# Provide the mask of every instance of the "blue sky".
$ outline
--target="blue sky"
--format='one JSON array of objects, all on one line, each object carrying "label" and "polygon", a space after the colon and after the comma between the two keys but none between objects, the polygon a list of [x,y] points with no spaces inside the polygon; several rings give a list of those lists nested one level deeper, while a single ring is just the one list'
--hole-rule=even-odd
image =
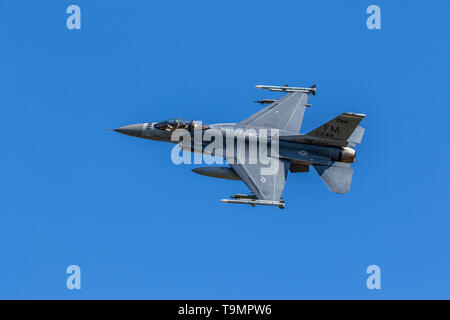
[{"label": "blue sky", "polygon": [[[449,121],[449,3],[444,1],[286,1],[282,3],[273,1],[44,1],[0,0],[0,97],[2,156],[0,160],[0,298],[81,299],[381,299],[450,298],[450,247],[448,196]],[[175,166],[170,159],[171,145],[132,138],[103,129],[179,117],[211,123],[240,121],[261,107],[249,101],[277,96],[252,88],[256,84],[286,84],[304,86],[316,83],[319,90],[305,116],[302,132],[307,132],[342,112],[365,113],[366,136],[358,150],[351,192],[343,196],[330,193],[314,171],[289,176],[285,191],[286,209],[222,204],[219,199],[248,190],[242,182],[224,181],[194,174],[190,165]],[[65,286],[67,265],[79,264],[82,274],[82,290],[68,290]],[[81,6],[82,30],[66,29],[66,7],[72,4]],[[367,30],[365,9],[371,4],[380,5],[382,30]],[[381,290],[366,289],[366,267],[373,264],[381,266]]]}]

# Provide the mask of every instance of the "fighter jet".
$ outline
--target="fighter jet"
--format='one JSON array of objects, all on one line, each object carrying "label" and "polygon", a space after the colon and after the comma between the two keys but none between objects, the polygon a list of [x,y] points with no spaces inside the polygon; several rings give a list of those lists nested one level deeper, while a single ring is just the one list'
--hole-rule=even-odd
[{"label": "fighter jet", "polygon": [[[251,194],[237,194],[221,201],[225,203],[276,206],[283,209],[285,205],[282,195],[288,173],[301,173],[309,171],[311,165],[332,193],[346,194],[350,189],[353,173],[351,165],[355,160],[356,153],[354,147],[362,141],[364,130],[359,124],[366,115],[357,113],[343,113],[315,129],[305,134],[299,134],[306,108],[311,106],[308,102],[309,94],[316,95],[316,85],[307,88],[299,87],[257,85],[256,88],[285,93],[281,99],[265,99],[256,102],[269,105],[238,123],[220,123],[207,125],[194,121],[179,119],[173,119],[157,122],[135,124],[113,129],[120,133],[141,138],[176,143],[184,150],[222,156],[229,166],[215,166],[195,168],[192,171],[201,175],[232,180],[242,180],[250,190]],[[275,164],[276,171],[267,174],[262,170],[268,163],[259,162],[259,152],[255,163],[250,157],[251,152],[246,152],[250,144],[252,135],[262,141],[267,141],[270,151],[267,155],[271,165]],[[224,137],[222,147],[212,150],[207,148],[208,141],[195,142],[195,137],[203,134],[209,130],[214,130]],[[188,138],[181,142],[179,138],[173,140],[173,134],[182,130],[188,133]],[[238,148],[239,141],[243,141],[245,148]],[[271,148],[276,145],[277,149],[274,153]],[[265,140],[261,136],[264,129]],[[224,142],[233,141],[231,145]],[[262,151],[260,144],[257,149]],[[248,136],[245,132],[252,132]]]}]

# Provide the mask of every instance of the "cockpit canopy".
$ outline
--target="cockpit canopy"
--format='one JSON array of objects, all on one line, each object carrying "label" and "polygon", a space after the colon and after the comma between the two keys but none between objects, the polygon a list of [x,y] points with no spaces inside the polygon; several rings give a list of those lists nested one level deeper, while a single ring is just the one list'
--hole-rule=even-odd
[{"label": "cockpit canopy", "polygon": [[174,131],[178,129],[192,130],[207,129],[208,127],[207,125],[203,125],[199,123],[195,123],[195,122],[191,120],[177,119],[170,119],[168,120],[162,121],[155,124],[154,127],[157,129],[165,131],[170,132]]}]

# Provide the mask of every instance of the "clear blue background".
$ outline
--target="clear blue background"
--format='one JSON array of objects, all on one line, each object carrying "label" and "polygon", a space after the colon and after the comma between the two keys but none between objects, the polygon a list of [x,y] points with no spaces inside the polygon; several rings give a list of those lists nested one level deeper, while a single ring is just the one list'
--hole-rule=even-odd
[{"label": "clear blue background", "polygon": [[[0,5],[0,133],[2,149],[0,160],[0,298],[237,299],[297,299],[302,298],[349,299],[450,298],[449,216],[448,199],[450,37],[448,23],[449,2],[445,1],[211,1],[37,1],[1,0]],[[315,173],[289,175],[285,191],[286,209],[222,204],[219,199],[247,190],[243,182],[215,180],[192,173],[189,165],[175,166],[170,159],[172,145],[136,139],[103,129],[179,116],[209,123],[239,121],[261,108],[250,100],[278,96],[252,88],[256,84],[286,84],[304,86],[318,83],[318,96],[310,98],[313,107],[307,110],[302,132],[307,132],[342,112],[366,113],[364,142],[359,148],[351,192],[345,195],[331,194]],[[66,7],[72,3],[82,7],[82,30],[66,29]],[[366,7],[372,3],[381,6],[382,30],[366,29]],[[82,290],[66,290],[67,265],[80,265],[82,273]],[[366,268],[373,263],[381,267],[382,275],[380,291],[366,289]]]}]

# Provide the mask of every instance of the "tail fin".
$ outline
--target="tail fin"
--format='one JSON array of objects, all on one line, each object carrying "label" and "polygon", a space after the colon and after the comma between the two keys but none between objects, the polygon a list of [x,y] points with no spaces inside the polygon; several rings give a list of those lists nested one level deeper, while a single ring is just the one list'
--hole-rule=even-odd
[{"label": "tail fin", "polygon": [[[307,134],[307,135],[320,138],[325,138],[331,140],[343,140],[348,141],[348,145],[352,147],[361,143],[365,129],[358,125],[365,116],[364,114],[348,113],[344,113],[337,117]],[[348,192],[350,189],[352,178],[354,170],[350,168],[351,163],[335,162],[330,165],[312,165],[331,192],[343,194]]]},{"label": "tail fin", "polygon": [[331,192],[342,194],[347,193],[350,189],[353,174],[354,170],[350,168],[350,164],[346,163],[338,162],[334,162],[331,166],[319,165],[312,165],[327,186]]},{"label": "tail fin", "polygon": [[344,113],[342,114],[310,132],[307,135],[315,137],[324,138],[328,138],[342,140],[349,140],[355,131],[354,141],[360,141],[355,143],[360,143],[364,132],[364,128],[358,129],[358,125],[365,116],[364,114],[350,113]]}]

